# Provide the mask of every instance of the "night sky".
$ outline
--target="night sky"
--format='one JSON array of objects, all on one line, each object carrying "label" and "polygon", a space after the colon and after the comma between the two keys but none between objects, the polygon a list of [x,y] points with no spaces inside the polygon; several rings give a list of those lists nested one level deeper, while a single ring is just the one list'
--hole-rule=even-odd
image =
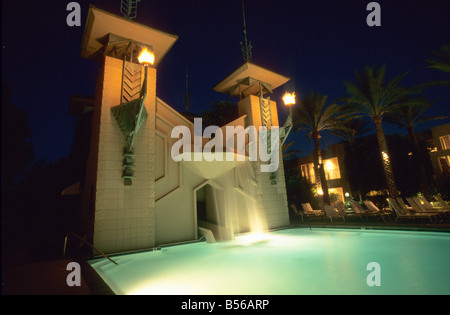
[{"label": "night sky", "polygon": [[[381,7],[381,27],[369,27],[366,23],[368,0],[333,1],[329,0],[301,1],[284,0],[270,1],[245,0],[248,37],[253,47],[253,62],[291,78],[290,82],[276,90],[270,98],[277,101],[282,125],[288,110],[282,106],[281,96],[286,90],[295,91],[298,97],[310,90],[328,95],[330,101],[345,95],[344,81],[353,79],[355,70],[362,71],[365,65],[386,65],[388,79],[408,71],[403,83],[406,87],[428,81],[448,79],[448,74],[427,68],[425,60],[434,58],[431,52],[450,41],[450,0],[401,1],[397,0],[377,1]],[[33,144],[36,159],[44,158],[51,161],[68,155],[72,142],[74,118],[67,114],[70,96],[74,94],[94,94],[98,63],[79,57],[83,31],[90,3],[120,16],[120,0],[77,1],[81,6],[81,27],[69,27],[66,23],[68,0],[48,1],[16,0],[2,0],[2,79],[11,87],[11,100],[15,106],[26,111],[33,131]],[[157,96],[179,111],[184,111],[183,98],[186,64],[189,72],[189,88],[192,95],[190,111],[198,113],[210,106],[213,101],[229,100],[228,96],[212,91],[213,87],[243,63],[240,43],[243,39],[241,0],[143,0],[138,5],[138,15],[135,21],[178,36],[178,40],[158,67]],[[440,98],[428,115],[450,115],[450,95],[448,86],[428,88],[424,93],[430,99]],[[310,155],[313,144],[305,141],[305,133],[290,135],[304,155]],[[420,131],[435,125],[450,122],[446,119],[422,125],[416,130]],[[385,124],[385,133],[406,132]],[[323,137],[323,146],[340,141],[331,137]]]}]

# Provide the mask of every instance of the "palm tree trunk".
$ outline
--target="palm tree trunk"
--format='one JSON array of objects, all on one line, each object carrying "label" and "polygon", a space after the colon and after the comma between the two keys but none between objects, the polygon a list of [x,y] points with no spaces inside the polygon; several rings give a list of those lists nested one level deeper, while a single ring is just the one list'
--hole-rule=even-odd
[{"label": "palm tree trunk", "polygon": [[324,170],[322,152],[320,146],[320,136],[318,133],[317,135],[313,135],[315,147],[315,152],[313,157],[314,161],[314,167],[316,184],[318,189],[321,188],[323,193],[323,202],[329,204],[330,202],[328,187]]},{"label": "palm tree trunk", "polygon": [[382,118],[378,116],[371,117],[375,125],[377,138],[378,143],[381,156],[387,184],[388,190],[391,197],[398,197],[399,193],[397,189],[394,176],[390,159],[386,139],[382,127]]}]

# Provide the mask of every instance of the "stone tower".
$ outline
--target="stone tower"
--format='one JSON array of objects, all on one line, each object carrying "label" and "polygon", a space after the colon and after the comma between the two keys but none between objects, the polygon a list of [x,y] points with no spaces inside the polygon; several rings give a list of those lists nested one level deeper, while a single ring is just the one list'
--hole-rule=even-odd
[{"label": "stone tower", "polygon": [[[101,64],[97,81],[90,148],[87,164],[87,172],[82,195],[82,214],[85,232],[90,242],[98,249],[106,253],[113,253],[155,247],[155,119],[156,97],[156,74],[158,65],[178,37],[148,27],[91,6],[88,14],[82,42],[81,57],[96,60]],[[136,59],[143,48],[149,48],[154,55],[154,63],[146,68]]]},{"label": "stone tower", "polygon": [[[286,83],[290,79],[286,77],[264,68],[250,62],[245,63],[217,85],[213,88],[216,91],[241,98],[238,104],[239,112],[239,116],[246,116],[245,123],[245,127],[252,126],[258,128],[262,126],[270,130],[274,128],[279,128],[277,105],[275,101],[271,100],[266,95],[271,93],[275,89]],[[255,173],[258,186],[257,196],[259,207],[267,221],[268,228],[275,228],[289,225],[289,218],[284,173],[283,160],[281,152],[281,148],[279,148],[280,152],[279,157],[278,169],[273,172],[261,172],[261,162],[255,162]]]}]

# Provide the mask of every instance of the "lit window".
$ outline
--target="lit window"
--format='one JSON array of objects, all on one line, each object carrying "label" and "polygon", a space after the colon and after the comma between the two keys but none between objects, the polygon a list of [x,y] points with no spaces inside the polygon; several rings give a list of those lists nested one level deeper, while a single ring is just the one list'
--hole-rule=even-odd
[{"label": "lit window", "polygon": [[329,192],[330,196],[332,194],[338,195],[337,200],[333,200],[333,202],[344,201],[344,195],[343,188],[341,187],[338,187],[334,188],[329,188],[328,192]]},{"label": "lit window", "polygon": [[308,163],[310,164],[305,164],[301,165],[302,176],[308,179],[311,183],[315,183],[315,175],[314,170],[313,163]]},{"label": "lit window", "polygon": [[450,176],[450,156],[444,156],[439,158],[439,163],[441,170],[442,174],[446,177]]},{"label": "lit window", "polygon": [[333,158],[324,160],[324,168],[327,181],[328,180],[338,179],[341,178],[339,166],[337,157],[335,157]]},{"label": "lit window", "polygon": [[450,149],[450,135],[444,135],[446,136],[442,136],[440,137],[440,141],[441,145],[443,151],[444,150]]}]

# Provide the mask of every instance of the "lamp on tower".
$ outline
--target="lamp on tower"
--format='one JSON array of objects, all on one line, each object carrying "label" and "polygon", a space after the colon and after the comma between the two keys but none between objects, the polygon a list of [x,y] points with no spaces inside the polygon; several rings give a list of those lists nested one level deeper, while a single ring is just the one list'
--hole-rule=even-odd
[{"label": "lamp on tower", "polygon": [[289,107],[289,115],[283,127],[284,132],[283,134],[281,146],[283,145],[289,134],[293,126],[292,110],[292,106],[296,104],[296,97],[295,92],[291,93],[286,92],[282,98],[285,105]]}]

